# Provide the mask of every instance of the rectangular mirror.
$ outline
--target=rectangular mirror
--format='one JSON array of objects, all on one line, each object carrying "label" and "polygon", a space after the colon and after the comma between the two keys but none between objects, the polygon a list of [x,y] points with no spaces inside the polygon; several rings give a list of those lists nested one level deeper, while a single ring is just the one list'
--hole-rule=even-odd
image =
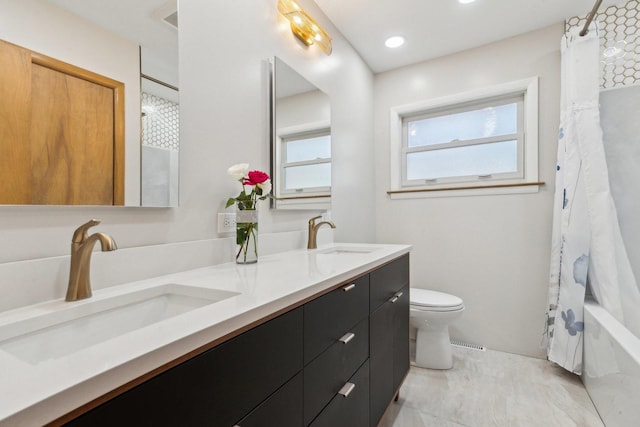
[{"label": "rectangular mirror", "polygon": [[279,58],[275,56],[271,62],[271,173],[275,198],[272,202],[272,207],[278,209],[331,209],[331,109],[329,97]]},{"label": "rectangular mirror", "polygon": [[[0,204],[25,205],[178,206],[177,187],[179,142],[178,137],[178,63],[177,0],[155,0],[136,1],[124,0],[22,0],[18,2],[4,2],[0,7],[0,39],[31,52],[31,58],[40,55],[82,71],[72,84],[82,87],[87,96],[63,104],[59,89],[72,93],[78,92],[69,86],[71,77],[57,73],[43,89],[35,72],[28,75],[28,88],[39,88],[39,98],[15,95],[19,99],[26,99],[25,114],[26,131],[22,133],[30,149],[23,157],[25,174],[23,178],[12,178],[23,181],[21,190],[14,190],[21,198],[3,196],[6,187],[13,185],[11,180],[2,180],[0,191]],[[103,115],[104,108],[88,106],[85,101],[100,89],[84,88],[84,73],[94,74],[122,84],[122,93],[106,94],[123,103],[123,117]],[[4,152],[16,151],[18,137],[15,132],[0,132],[0,148]],[[115,136],[107,134],[101,149],[90,156],[84,155],[84,147],[96,147],[96,134],[105,135],[110,128]],[[41,105],[56,101],[49,113],[34,115],[36,101]],[[155,104],[146,106],[147,116],[143,116],[142,99]],[[35,69],[36,60],[31,59],[27,67]],[[0,91],[5,94],[8,85],[0,84]],[[142,74],[150,76],[152,81],[141,78]],[[0,78],[5,79],[9,73],[0,73]],[[70,149],[71,141],[77,149]]]}]

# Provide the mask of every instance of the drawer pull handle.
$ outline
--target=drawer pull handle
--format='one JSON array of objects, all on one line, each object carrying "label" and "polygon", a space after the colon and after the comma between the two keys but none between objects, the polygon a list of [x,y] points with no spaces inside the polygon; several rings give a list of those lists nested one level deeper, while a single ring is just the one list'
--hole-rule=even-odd
[{"label": "drawer pull handle", "polygon": [[395,303],[403,294],[403,292],[399,292],[395,294],[390,300],[391,303]]},{"label": "drawer pull handle", "polygon": [[340,389],[341,390],[337,393],[339,394],[346,398],[347,397],[348,397],[350,393],[354,390],[355,386],[355,384],[348,382]]},{"label": "drawer pull handle", "polygon": [[345,292],[347,292],[355,288],[356,285],[353,283],[341,289]]},{"label": "drawer pull handle", "polygon": [[339,339],[339,341],[345,344],[349,343],[355,336],[355,334],[353,333],[347,333]]}]

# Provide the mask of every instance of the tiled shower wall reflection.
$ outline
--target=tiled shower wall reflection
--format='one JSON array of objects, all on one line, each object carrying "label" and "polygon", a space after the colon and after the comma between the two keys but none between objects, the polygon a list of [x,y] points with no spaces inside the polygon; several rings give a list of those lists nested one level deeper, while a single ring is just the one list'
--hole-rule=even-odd
[{"label": "tiled shower wall reflection", "polygon": [[175,150],[179,150],[179,105],[174,102],[148,93],[142,92],[142,107],[144,114],[142,121],[143,130],[142,133],[142,145],[152,146]]},{"label": "tiled shower wall reflection", "polygon": [[[617,6],[611,6],[598,12],[593,20],[598,22],[601,48],[601,78],[600,87],[609,88],[640,84],[640,0],[630,0],[625,4]],[[565,32],[576,27],[582,29],[586,21],[586,15],[581,17],[571,17],[565,23]]]},{"label": "tiled shower wall reflection", "polygon": [[179,104],[155,95],[142,92],[142,142],[141,161],[142,165],[141,182],[141,202],[143,206],[178,206],[179,166]]}]

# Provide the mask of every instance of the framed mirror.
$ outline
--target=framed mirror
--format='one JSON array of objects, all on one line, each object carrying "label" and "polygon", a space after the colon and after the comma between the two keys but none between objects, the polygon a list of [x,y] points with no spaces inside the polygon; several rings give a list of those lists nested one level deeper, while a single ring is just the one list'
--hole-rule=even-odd
[{"label": "framed mirror", "polygon": [[274,57],[271,63],[271,171],[274,200],[272,200],[272,209],[305,209],[309,210],[330,209],[331,205],[331,111],[330,100],[328,96],[278,57]]},{"label": "framed mirror", "polygon": [[[0,6],[0,38],[11,44],[118,82],[124,87],[123,118],[113,130],[123,134],[122,161],[112,163],[113,174],[120,173],[122,196],[105,201],[64,197],[52,202],[36,199],[14,203],[0,200],[0,204],[105,205],[128,206],[177,206],[177,186],[179,141],[178,136],[178,55],[177,0],[145,0],[132,2],[127,0],[22,0],[18,2],[3,2]],[[56,153],[66,150],[67,134],[82,129],[85,133],[78,140],[93,142],[92,128],[84,118],[72,121],[56,128],[55,124],[47,125],[46,115],[40,115],[41,119],[27,126],[49,126],[52,130],[40,146],[50,147],[54,138],[61,150],[31,149],[35,153],[46,152],[45,162],[60,165],[54,174],[49,166],[49,176],[64,180],[63,187],[67,193],[74,193],[76,187],[87,193],[94,193],[94,180],[73,171],[77,169],[93,170],[98,159],[105,157],[102,152],[91,158],[76,157],[74,153],[61,160]],[[70,116],[75,116],[77,111],[84,112],[108,128],[110,121],[88,106],[76,107],[69,106]],[[0,145],[10,150],[16,139],[14,135],[1,133]],[[154,105],[146,105],[146,116],[143,107],[143,99],[152,100]],[[108,168],[94,176],[108,175]],[[145,150],[142,146],[143,140],[152,148]],[[61,96],[50,95],[50,99],[61,100]],[[167,125],[166,129],[158,130],[161,123]],[[147,155],[144,151],[150,151],[157,155]],[[47,87],[40,92],[47,94]],[[141,78],[142,74],[151,78]]]}]

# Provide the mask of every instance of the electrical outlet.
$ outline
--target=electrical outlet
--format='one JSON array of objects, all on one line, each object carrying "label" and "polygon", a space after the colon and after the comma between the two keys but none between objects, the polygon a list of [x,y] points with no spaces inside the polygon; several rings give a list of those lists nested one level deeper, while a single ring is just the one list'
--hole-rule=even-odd
[{"label": "electrical outlet", "polygon": [[235,213],[218,213],[218,233],[227,233],[235,231],[236,223],[236,217]]}]

